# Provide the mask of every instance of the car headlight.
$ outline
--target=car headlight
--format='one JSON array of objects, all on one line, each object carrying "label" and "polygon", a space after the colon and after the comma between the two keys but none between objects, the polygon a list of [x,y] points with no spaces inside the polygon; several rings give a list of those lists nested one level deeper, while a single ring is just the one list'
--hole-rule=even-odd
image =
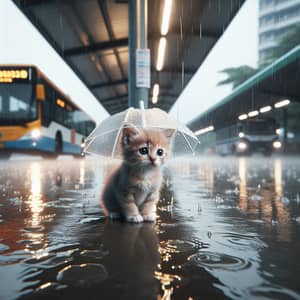
[{"label": "car headlight", "polygon": [[240,151],[245,151],[246,150],[248,146],[246,142],[240,141],[242,142],[239,142],[237,146]]},{"label": "car headlight", "polygon": [[278,141],[274,141],[272,145],[274,147],[272,148],[279,149],[282,147],[282,143],[281,142],[277,140]]},{"label": "car headlight", "polygon": [[40,129],[35,129],[31,131],[31,137],[34,139],[39,139],[41,137],[41,133]]}]

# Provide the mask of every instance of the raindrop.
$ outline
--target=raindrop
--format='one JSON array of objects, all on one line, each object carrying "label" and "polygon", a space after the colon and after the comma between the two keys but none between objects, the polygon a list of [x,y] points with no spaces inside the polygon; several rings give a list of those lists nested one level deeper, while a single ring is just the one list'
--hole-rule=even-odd
[{"label": "raindrop", "polygon": [[182,41],[183,39],[183,27],[182,20],[182,16],[180,16],[180,37]]},{"label": "raindrop", "polygon": [[224,200],[221,196],[217,195],[216,194],[215,201],[216,203],[221,204],[219,203],[224,203]]},{"label": "raindrop", "polygon": [[299,192],[298,194],[297,192],[296,199],[297,204],[299,204],[300,202]]},{"label": "raindrop", "polygon": [[184,61],[182,61],[182,79],[181,77],[182,85],[182,90],[184,86],[184,74],[185,76],[184,71],[185,68]]},{"label": "raindrop", "polygon": [[286,197],[281,197],[280,201],[284,204],[289,204],[290,202],[290,200]]},{"label": "raindrop", "polygon": [[202,23],[200,23],[199,26],[199,38],[202,39]]},{"label": "raindrop", "polygon": [[257,192],[259,192],[261,189],[261,184],[258,184],[256,191]]},{"label": "raindrop", "polygon": [[250,200],[255,201],[260,201],[264,198],[263,197],[257,194],[254,194],[250,196]]}]

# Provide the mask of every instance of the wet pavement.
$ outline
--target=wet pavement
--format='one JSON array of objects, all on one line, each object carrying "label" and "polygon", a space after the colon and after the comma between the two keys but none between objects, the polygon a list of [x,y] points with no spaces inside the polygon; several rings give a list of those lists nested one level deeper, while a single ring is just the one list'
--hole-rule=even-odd
[{"label": "wet pavement", "polygon": [[181,299],[300,299],[300,158],[256,158],[207,158],[173,161],[169,165],[158,211],[157,224],[130,224],[106,221],[99,205],[99,197],[106,171],[110,166],[104,161],[85,160],[57,161],[0,161],[0,299]]}]

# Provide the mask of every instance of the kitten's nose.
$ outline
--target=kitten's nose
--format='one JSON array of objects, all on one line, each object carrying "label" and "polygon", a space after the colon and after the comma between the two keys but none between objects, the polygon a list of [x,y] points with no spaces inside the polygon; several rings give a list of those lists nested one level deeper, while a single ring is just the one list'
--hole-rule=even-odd
[{"label": "kitten's nose", "polygon": [[156,157],[149,156],[149,158],[152,164],[155,164],[156,158]]}]

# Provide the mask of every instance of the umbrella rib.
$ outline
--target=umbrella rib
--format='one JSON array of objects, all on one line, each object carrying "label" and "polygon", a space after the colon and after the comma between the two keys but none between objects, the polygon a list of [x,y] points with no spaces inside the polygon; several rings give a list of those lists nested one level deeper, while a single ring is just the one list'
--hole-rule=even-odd
[{"label": "umbrella rib", "polygon": [[193,155],[195,155],[194,150],[190,143],[183,132],[179,132],[183,135],[184,138],[191,150]]},{"label": "umbrella rib", "polygon": [[112,157],[113,159],[115,152],[115,148],[116,150],[117,143],[119,139],[120,133],[123,127],[124,127],[124,123],[126,123],[128,119],[129,115],[129,114],[132,110],[132,108],[129,108],[128,112],[125,117],[123,123],[122,121],[122,126],[119,127],[121,128],[119,128],[115,139],[113,149],[111,158]]}]

